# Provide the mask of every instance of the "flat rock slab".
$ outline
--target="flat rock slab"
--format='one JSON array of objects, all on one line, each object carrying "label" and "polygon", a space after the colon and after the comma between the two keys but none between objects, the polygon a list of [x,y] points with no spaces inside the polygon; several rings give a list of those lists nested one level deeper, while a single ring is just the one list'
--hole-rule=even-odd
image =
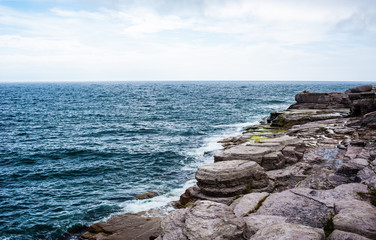
[{"label": "flat rock slab", "polygon": [[161,218],[152,218],[144,217],[140,215],[136,214],[125,214],[123,215],[119,215],[112,218],[105,222],[100,222],[96,223],[89,227],[89,231],[85,233],[81,236],[81,239],[100,240],[100,239],[113,240],[148,240],[152,237],[157,238],[161,232]]},{"label": "flat rock slab", "polygon": [[321,240],[325,239],[324,232],[322,229],[313,228],[308,226],[294,224],[288,223],[276,223],[278,224],[273,224],[264,228],[259,230],[256,234],[251,237],[250,240],[280,240],[284,239],[293,240]]},{"label": "flat rock slab", "polygon": [[301,224],[317,228],[321,228],[324,224],[330,217],[330,208],[324,204],[320,202],[302,195],[296,194],[289,190],[281,192],[272,194],[263,202],[261,207],[257,211],[254,215],[272,215],[286,217],[289,223]]},{"label": "flat rock slab", "polygon": [[261,204],[269,195],[269,193],[263,192],[259,193],[253,193],[247,194],[233,202],[230,207],[234,208],[234,212],[237,217],[243,217],[248,214],[252,212],[257,210],[257,208],[262,205]]},{"label": "flat rock slab", "polygon": [[179,210],[170,214],[170,215],[163,219],[162,224],[163,232],[159,239],[168,240],[177,240],[175,239],[183,240],[187,239],[192,240],[215,239],[222,240],[230,240],[243,239],[243,234],[245,227],[245,223],[241,218],[237,218],[230,207],[224,204],[208,201],[199,201],[184,209]]},{"label": "flat rock slab", "polygon": [[334,228],[338,230],[350,232],[372,239],[376,239],[376,208],[370,204],[366,202],[352,199],[354,200],[343,200],[335,203],[335,208],[337,215],[333,217]]},{"label": "flat rock slab", "polygon": [[289,190],[298,195],[314,200],[323,204],[330,208],[334,208],[337,201],[342,200],[349,199],[351,200],[360,199],[360,195],[357,193],[368,193],[368,189],[366,185],[358,183],[352,183],[348,184],[343,184],[333,189],[327,190],[316,190],[308,188],[296,188]]},{"label": "flat rock slab", "polygon": [[278,146],[273,146],[275,147],[267,146],[248,146],[244,144],[243,144],[225,150],[222,152],[215,154],[214,159],[215,162],[223,161],[236,160],[243,160],[254,161],[260,164],[264,155],[274,151],[277,149],[275,148],[281,148]]},{"label": "flat rock slab", "polygon": [[372,240],[370,239],[353,233],[336,230],[334,230],[327,239],[328,240]]},{"label": "flat rock slab", "polygon": [[235,196],[253,188],[262,188],[268,186],[269,180],[263,168],[259,166],[256,162],[243,160],[234,160],[228,161],[219,162],[199,167],[196,173],[197,184],[201,192],[208,196],[223,197]]}]

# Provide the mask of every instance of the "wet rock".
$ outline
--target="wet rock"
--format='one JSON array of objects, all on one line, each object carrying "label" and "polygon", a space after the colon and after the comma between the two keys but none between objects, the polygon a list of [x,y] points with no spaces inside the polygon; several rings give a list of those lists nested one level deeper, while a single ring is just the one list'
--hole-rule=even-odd
[{"label": "wet rock", "polygon": [[253,193],[247,194],[233,202],[230,207],[232,207],[234,212],[237,217],[242,217],[246,216],[246,215],[254,212],[260,207],[262,203],[269,195],[269,193],[263,192],[259,193]]},{"label": "wet rock", "polygon": [[371,240],[371,239],[364,237],[360,235],[354,233],[346,232],[338,230],[334,230],[327,239],[328,240]]},{"label": "wet rock", "polygon": [[337,214],[333,219],[334,227],[335,229],[354,233],[366,237],[373,239],[376,239],[376,208],[370,204],[364,201],[354,200],[343,200],[335,203],[335,210]]},{"label": "wet rock", "polygon": [[263,168],[255,162],[242,160],[233,160],[231,161],[227,161],[219,162],[199,167],[196,173],[197,184],[200,189],[200,191],[209,196],[218,197],[224,197],[235,196],[244,192],[250,189],[257,189],[267,187],[269,183],[267,176]]},{"label": "wet rock", "polygon": [[321,240],[325,239],[324,232],[322,229],[314,228],[307,226],[295,224],[287,223],[277,223],[261,229],[254,235],[249,240],[266,240],[264,239],[273,240],[287,239],[306,240]]},{"label": "wet rock", "polygon": [[104,239],[108,240],[133,239],[148,240],[152,238],[157,238],[161,232],[161,222],[160,218],[155,218],[145,217],[139,214],[126,214],[122,215],[119,215],[112,218],[105,222],[96,223],[89,227],[89,231],[85,233],[81,236],[81,239],[85,239],[96,240]]},{"label": "wet rock", "polygon": [[145,199],[152,198],[159,195],[157,194],[159,193],[153,192],[147,192],[140,194],[136,195],[136,198],[139,199]]},{"label": "wet rock", "polygon": [[245,223],[241,218],[237,218],[230,207],[226,205],[209,201],[198,201],[186,209],[174,212],[167,217],[163,219],[162,224],[163,233],[161,234],[160,239],[166,240],[185,239],[195,240],[210,239],[234,239],[243,239],[243,234],[245,227]]}]

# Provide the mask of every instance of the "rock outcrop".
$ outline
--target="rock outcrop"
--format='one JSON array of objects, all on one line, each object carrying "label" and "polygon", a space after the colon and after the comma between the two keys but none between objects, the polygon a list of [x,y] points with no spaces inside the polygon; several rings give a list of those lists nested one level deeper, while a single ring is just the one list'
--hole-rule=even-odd
[{"label": "rock outcrop", "polygon": [[312,93],[308,91],[303,91],[305,92],[300,93],[295,96],[295,99],[297,103],[289,107],[289,109],[338,109],[349,108],[350,100],[349,102],[349,97],[347,93],[338,92],[322,93]]}]

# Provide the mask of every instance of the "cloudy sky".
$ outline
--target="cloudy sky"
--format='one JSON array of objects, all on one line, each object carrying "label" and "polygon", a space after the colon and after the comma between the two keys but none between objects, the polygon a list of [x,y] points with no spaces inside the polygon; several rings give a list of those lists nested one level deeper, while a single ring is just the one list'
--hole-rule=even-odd
[{"label": "cloudy sky", "polygon": [[376,0],[177,0],[4,0],[0,0],[0,81],[90,81],[165,80],[301,80],[372,81],[376,80]]}]

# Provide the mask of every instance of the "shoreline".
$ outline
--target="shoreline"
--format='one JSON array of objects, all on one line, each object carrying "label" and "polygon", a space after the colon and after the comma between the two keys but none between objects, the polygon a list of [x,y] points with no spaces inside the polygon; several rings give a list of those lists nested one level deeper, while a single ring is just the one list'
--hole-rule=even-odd
[{"label": "shoreline", "polygon": [[[374,200],[372,189],[376,188],[375,158],[376,154],[372,149],[375,145],[375,131],[372,126],[376,115],[375,89],[369,86],[362,86],[343,93],[315,93],[303,92],[296,96],[297,103],[291,106],[287,110],[271,114],[267,125],[251,126],[240,136],[222,140],[224,149],[214,156],[214,163],[199,167],[196,173],[197,185],[188,188],[179,201],[180,209],[176,209],[162,220],[140,216],[140,214],[127,214],[111,218],[106,222],[94,223],[80,239],[117,239],[121,236],[126,237],[121,239],[208,239],[217,235],[222,239],[262,239],[282,231],[285,237],[295,234],[299,236],[311,235],[313,239],[342,239],[337,236],[350,236],[359,235],[357,239],[371,239],[376,237],[376,220],[366,214],[375,212],[376,208],[371,204]],[[359,224],[351,227],[349,231],[344,231],[348,226],[346,220],[350,218],[346,212],[363,212],[359,217],[370,220],[363,227]],[[295,202],[297,208],[304,209],[303,213],[280,204],[277,198],[285,204]],[[206,207],[220,210],[227,214],[222,216],[210,211],[202,210]],[[134,219],[125,224],[129,218],[135,218],[139,221],[135,227]],[[215,229],[207,229],[213,222],[217,224]],[[222,219],[226,216],[232,218],[224,224]],[[358,203],[359,209],[355,208],[353,203]],[[194,224],[191,220],[203,223]],[[337,206],[337,201],[343,204]],[[226,230],[230,225],[232,230]]]}]

